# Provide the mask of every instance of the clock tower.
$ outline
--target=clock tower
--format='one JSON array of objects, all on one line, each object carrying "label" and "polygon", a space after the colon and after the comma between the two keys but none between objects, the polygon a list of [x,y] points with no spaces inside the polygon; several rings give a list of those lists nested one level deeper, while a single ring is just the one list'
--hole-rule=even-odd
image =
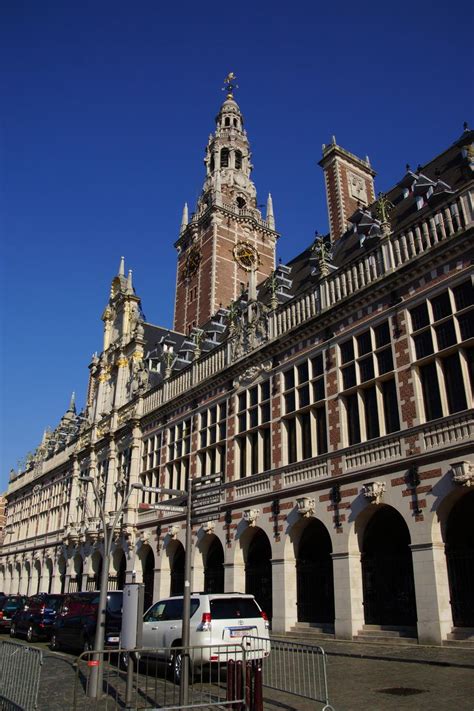
[{"label": "clock tower", "polygon": [[232,94],[236,87],[234,74],[229,74],[225,81],[227,95],[216,118],[216,130],[209,137],[205,155],[206,177],[195,211],[189,219],[187,204],[184,208],[179,238],[175,243],[178,253],[174,326],[175,331],[187,333],[193,328],[204,325],[221,306],[227,307],[247,286],[249,271],[255,271],[257,284],[268,277],[275,268],[275,247],[278,236],[275,227],[272,200],[268,195],[265,219],[258,208],[255,186],[250,177],[252,169],[250,148],[241,111]]}]

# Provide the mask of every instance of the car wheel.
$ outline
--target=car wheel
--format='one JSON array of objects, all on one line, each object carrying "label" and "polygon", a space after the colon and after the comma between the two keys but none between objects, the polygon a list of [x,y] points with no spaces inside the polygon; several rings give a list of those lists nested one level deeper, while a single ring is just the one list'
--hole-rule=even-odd
[{"label": "car wheel", "polygon": [[60,648],[60,644],[59,643],[55,632],[53,632],[50,639],[50,646],[51,650],[57,650]]},{"label": "car wheel", "polygon": [[129,662],[130,657],[133,661],[134,666],[134,670],[137,670],[137,666],[138,660],[135,654],[130,652],[122,651],[119,654],[119,661],[118,659],[120,669],[124,671],[128,671]]},{"label": "car wheel", "polygon": [[27,630],[26,637],[27,641],[31,643],[34,639],[35,635],[34,634],[34,630],[32,625],[29,625]]},{"label": "car wheel", "polygon": [[[170,663],[171,672],[174,683],[180,685],[183,669],[183,665],[185,662],[186,657],[183,654],[182,649],[178,649],[173,651]],[[189,658],[187,660],[189,667],[189,674],[188,678],[190,685],[193,681],[193,670],[191,662]]]},{"label": "car wheel", "polygon": [[10,637],[14,638],[16,635],[16,628],[14,624],[12,622],[10,629]]}]

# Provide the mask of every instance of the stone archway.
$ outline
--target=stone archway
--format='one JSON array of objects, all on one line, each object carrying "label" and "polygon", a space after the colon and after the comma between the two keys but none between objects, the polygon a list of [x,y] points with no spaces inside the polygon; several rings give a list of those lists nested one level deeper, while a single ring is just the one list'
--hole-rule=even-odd
[{"label": "stone archway", "polygon": [[172,556],[170,568],[170,595],[182,595],[184,592],[184,573],[185,553],[183,545],[179,542],[177,542]]},{"label": "stone archway", "polygon": [[457,627],[474,627],[474,490],[461,497],[453,507],[447,519],[445,535],[446,553],[453,623]]},{"label": "stone archway", "polygon": [[71,575],[69,582],[69,592],[82,592],[83,566],[83,560],[82,555],[78,554],[74,557],[73,564],[73,575]]},{"label": "stone archway", "polygon": [[67,591],[65,590],[66,584],[66,579],[67,563],[65,557],[62,555],[58,558],[57,567],[59,578],[59,590],[60,594],[63,594]]},{"label": "stone archway", "polygon": [[124,550],[120,547],[117,547],[114,552],[112,558],[113,570],[113,574],[109,576],[109,590],[123,590],[126,579],[127,562]]},{"label": "stone archway", "polygon": [[212,541],[209,546],[205,559],[204,576],[204,592],[209,593],[224,593],[224,552],[222,544],[218,537],[214,535]]},{"label": "stone archway", "polygon": [[88,590],[100,590],[101,578],[102,574],[103,562],[103,557],[101,551],[95,550],[91,557],[90,566],[90,575],[88,576],[87,585]]},{"label": "stone archway", "polygon": [[248,545],[247,552],[245,559],[245,592],[254,595],[261,608],[266,614],[270,621],[273,613],[272,590],[272,552],[270,543],[268,538],[264,531],[260,528],[255,531]]},{"label": "stone archway", "polygon": [[365,623],[389,626],[415,626],[417,618],[412,556],[410,546],[410,536],[408,528],[401,515],[390,506],[381,506],[371,518],[364,531],[362,553],[362,570]]},{"label": "stone archway", "polygon": [[334,584],[331,537],[323,523],[316,519],[312,519],[304,529],[299,542],[296,561],[297,585],[297,616],[298,622],[334,624]]},{"label": "stone archway", "polygon": [[53,577],[53,563],[51,559],[47,558],[44,564],[45,574],[45,581],[47,593],[50,594],[52,593]]},{"label": "stone archway", "polygon": [[141,558],[143,575],[144,593],[144,609],[146,610],[153,604],[154,594],[154,573],[155,561],[153,551],[150,546],[146,546],[146,551]]}]

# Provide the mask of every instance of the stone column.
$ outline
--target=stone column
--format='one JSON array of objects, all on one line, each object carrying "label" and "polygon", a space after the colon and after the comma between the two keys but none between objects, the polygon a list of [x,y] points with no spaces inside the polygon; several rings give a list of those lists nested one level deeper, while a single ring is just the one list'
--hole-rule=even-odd
[{"label": "stone column", "polygon": [[226,591],[245,592],[245,567],[243,561],[242,562],[224,563],[224,590]]},{"label": "stone column", "polygon": [[295,559],[289,560],[282,558],[280,559],[272,559],[272,581],[273,613],[272,628],[273,632],[284,632],[291,628],[297,621],[297,595],[296,572]]},{"label": "stone column", "polygon": [[413,544],[410,547],[412,551],[417,611],[418,640],[422,644],[440,645],[452,628],[453,624],[450,601],[449,585],[444,543],[440,542],[434,543],[430,542]]},{"label": "stone column", "polygon": [[111,437],[109,445],[108,462],[108,467],[104,506],[105,513],[108,514],[113,511],[115,507],[114,500],[114,485],[117,479],[117,451],[116,444],[113,438]]},{"label": "stone column", "polygon": [[364,615],[361,558],[360,553],[339,552],[332,554],[333,564],[335,605],[335,637],[345,639],[352,639],[364,625]]},{"label": "stone column", "polygon": [[[132,438],[130,448],[131,452],[130,459],[130,465],[129,486],[139,482],[140,464],[141,429],[138,420],[133,425]],[[136,525],[138,504],[140,494],[134,489],[131,494],[124,513],[124,525]]]}]

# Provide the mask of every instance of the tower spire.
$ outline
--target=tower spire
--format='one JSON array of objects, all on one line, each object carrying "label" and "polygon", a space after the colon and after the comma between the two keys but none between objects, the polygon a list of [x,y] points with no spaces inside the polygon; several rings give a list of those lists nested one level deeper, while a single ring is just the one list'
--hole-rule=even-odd
[{"label": "tower spire", "polygon": [[120,262],[119,270],[118,275],[120,276],[124,276],[125,274],[125,265],[124,256],[122,256]]},{"label": "tower spire", "polygon": [[185,230],[187,226],[189,221],[188,210],[188,205],[186,201],[184,204],[180,229],[180,234]]},{"label": "tower spire", "polygon": [[271,193],[269,193],[268,196],[267,200],[266,217],[267,224],[270,229],[275,230],[275,222],[273,209],[273,205]]},{"label": "tower spire", "polygon": [[134,292],[133,291],[132,270],[130,269],[128,273],[127,283],[127,287],[128,293],[132,294]]}]

